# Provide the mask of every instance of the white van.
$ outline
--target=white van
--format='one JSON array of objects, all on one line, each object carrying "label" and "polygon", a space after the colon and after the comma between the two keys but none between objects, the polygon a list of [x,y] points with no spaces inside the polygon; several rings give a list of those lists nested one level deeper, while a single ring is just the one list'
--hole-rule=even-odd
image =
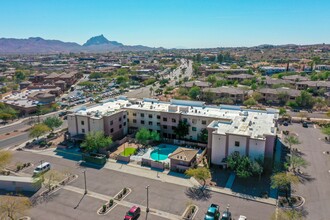
[{"label": "white van", "polygon": [[43,173],[49,170],[50,170],[51,167],[49,162],[46,162],[42,163],[43,164],[37,166],[34,171],[33,174],[34,175],[38,175]]}]

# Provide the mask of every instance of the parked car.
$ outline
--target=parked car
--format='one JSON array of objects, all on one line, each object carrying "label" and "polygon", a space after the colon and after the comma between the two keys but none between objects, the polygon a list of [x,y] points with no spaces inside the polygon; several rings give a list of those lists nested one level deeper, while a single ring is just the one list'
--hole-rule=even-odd
[{"label": "parked car", "polygon": [[308,128],[308,124],[305,120],[303,123],[302,121],[302,126],[306,128]]},{"label": "parked car", "polygon": [[59,113],[59,117],[65,116],[67,113],[68,112],[64,111]]},{"label": "parked car", "polygon": [[42,163],[43,164],[37,166],[33,172],[33,175],[36,176],[37,176],[48,171],[49,169],[50,171],[51,166],[49,162],[46,162]]},{"label": "parked car", "polygon": [[221,220],[232,220],[231,212],[227,211],[224,211],[222,215],[222,216]]},{"label": "parked car", "polygon": [[215,204],[211,204],[208,209],[205,215],[204,220],[218,220],[220,216],[219,205]]},{"label": "parked car", "polygon": [[137,219],[140,215],[141,211],[140,207],[136,206],[133,206],[126,214],[124,218],[124,220],[133,220]]},{"label": "parked car", "polygon": [[284,123],[283,121],[283,126],[288,126],[289,125],[287,121],[285,121]]}]

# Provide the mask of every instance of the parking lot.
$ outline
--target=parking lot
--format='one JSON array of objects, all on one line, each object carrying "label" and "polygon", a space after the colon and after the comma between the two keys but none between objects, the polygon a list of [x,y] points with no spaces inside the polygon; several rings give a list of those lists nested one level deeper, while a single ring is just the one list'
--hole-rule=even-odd
[{"label": "parking lot", "polygon": [[[132,189],[132,193],[127,196],[124,200],[142,206],[146,206],[146,193],[145,186],[150,185],[149,192],[149,202],[150,208],[157,209],[173,214],[181,216],[189,203],[195,203],[199,208],[196,219],[203,219],[208,206],[212,203],[219,204],[222,213],[229,203],[230,209],[235,219],[240,215],[244,215],[251,219],[261,220],[269,218],[275,210],[274,206],[213,192],[207,192],[205,197],[198,196],[194,193],[189,188],[173,184],[166,183],[159,181],[138,176],[115,171],[104,168],[100,169],[88,168],[84,168],[78,166],[76,161],[64,159],[58,157],[48,156],[27,152],[15,152],[15,160],[25,162],[31,162],[34,164],[38,164],[40,160],[47,161],[51,163],[54,169],[61,170],[68,170],[72,173],[79,175],[78,179],[71,183],[72,186],[82,189],[84,188],[84,181],[82,171],[86,169],[87,183],[88,190],[94,192],[107,196],[113,196],[119,192],[124,186]],[[66,211],[62,219],[78,219],[74,217],[79,215],[79,219],[104,219],[97,215],[96,211],[103,202],[94,198],[84,197],[82,201],[77,209],[73,209],[77,204],[82,196],[79,194],[71,192],[67,193],[67,190],[61,189],[56,197],[46,204],[43,203],[32,209],[31,216],[35,219],[46,219],[42,217],[46,214],[52,217],[47,219],[58,218],[58,212]],[[127,210],[125,209],[116,208],[109,213],[107,219],[121,219]],[[110,218],[112,212],[121,217],[119,218]],[[33,169],[31,168],[23,172],[31,173]],[[256,210],[262,210],[262,212],[256,212]],[[88,213],[85,218],[84,213]],[[158,219],[156,217],[148,219]],[[53,207],[58,207],[59,209]]]},{"label": "parking lot", "polygon": [[301,178],[301,183],[295,189],[297,194],[303,196],[306,201],[304,207],[307,219],[329,219],[330,213],[330,190],[329,186],[330,180],[330,156],[324,153],[326,151],[330,151],[330,143],[325,141],[325,136],[317,126],[312,124],[309,124],[308,128],[303,127],[302,124],[295,123],[288,126],[281,126],[280,130],[287,130],[291,133],[297,134],[301,144],[294,147],[299,149],[302,153],[303,156],[309,163],[306,169],[302,167],[304,178]]}]

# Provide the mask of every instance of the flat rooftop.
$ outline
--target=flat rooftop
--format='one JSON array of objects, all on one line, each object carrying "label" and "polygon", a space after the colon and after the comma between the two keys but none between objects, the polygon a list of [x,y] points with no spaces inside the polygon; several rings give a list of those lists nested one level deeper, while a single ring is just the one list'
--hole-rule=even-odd
[{"label": "flat rooftop", "polygon": [[110,100],[107,102],[98,104],[88,108],[84,107],[84,106],[74,110],[73,111],[74,114],[79,115],[86,116],[90,116],[96,118],[101,118],[104,116],[110,115],[120,110],[130,104],[130,103],[128,100],[124,99],[117,99],[119,100],[112,99],[114,100]]},{"label": "flat rooftop", "polygon": [[158,112],[173,112],[180,113],[183,115],[187,115],[203,117],[214,118],[215,120],[208,126],[211,127],[216,128],[216,132],[220,134],[230,133],[249,136],[253,138],[263,139],[265,135],[276,135],[275,120],[278,120],[278,111],[275,109],[257,110],[249,109],[245,109],[239,106],[222,105],[218,106],[208,106],[203,102],[176,100],[171,100],[171,102],[159,102],[155,100],[146,99],[140,103],[128,106],[126,109],[141,109]]},{"label": "flat rooftop", "polygon": [[11,105],[22,107],[28,108],[31,107],[35,107],[39,104],[43,104],[38,101],[26,99],[23,99],[19,100],[1,100],[1,102]]},{"label": "flat rooftop", "polygon": [[205,102],[181,100],[171,100],[171,102],[162,102],[155,99],[145,99],[133,105],[128,99],[113,99],[101,104],[88,108],[83,107],[74,111],[78,115],[89,115],[96,118],[100,118],[106,115],[110,115],[122,109],[126,109],[143,110],[157,112],[170,112],[199,117],[212,118],[215,120],[207,127],[216,128],[215,132],[221,134],[230,133],[249,136],[252,138],[260,139],[264,139],[264,135],[276,135],[276,131],[275,122],[278,118],[278,110],[269,108],[265,110],[260,110],[246,109],[239,106],[224,105],[216,106],[209,106],[204,103]]}]

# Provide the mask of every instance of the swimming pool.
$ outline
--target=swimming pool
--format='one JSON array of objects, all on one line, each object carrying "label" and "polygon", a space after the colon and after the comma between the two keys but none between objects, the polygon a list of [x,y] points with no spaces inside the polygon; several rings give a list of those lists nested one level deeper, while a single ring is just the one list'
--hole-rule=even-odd
[{"label": "swimming pool", "polygon": [[168,159],[169,154],[173,153],[178,147],[179,146],[165,144],[161,144],[154,148],[154,149],[150,154],[151,159],[155,160],[156,161],[162,161]]}]

